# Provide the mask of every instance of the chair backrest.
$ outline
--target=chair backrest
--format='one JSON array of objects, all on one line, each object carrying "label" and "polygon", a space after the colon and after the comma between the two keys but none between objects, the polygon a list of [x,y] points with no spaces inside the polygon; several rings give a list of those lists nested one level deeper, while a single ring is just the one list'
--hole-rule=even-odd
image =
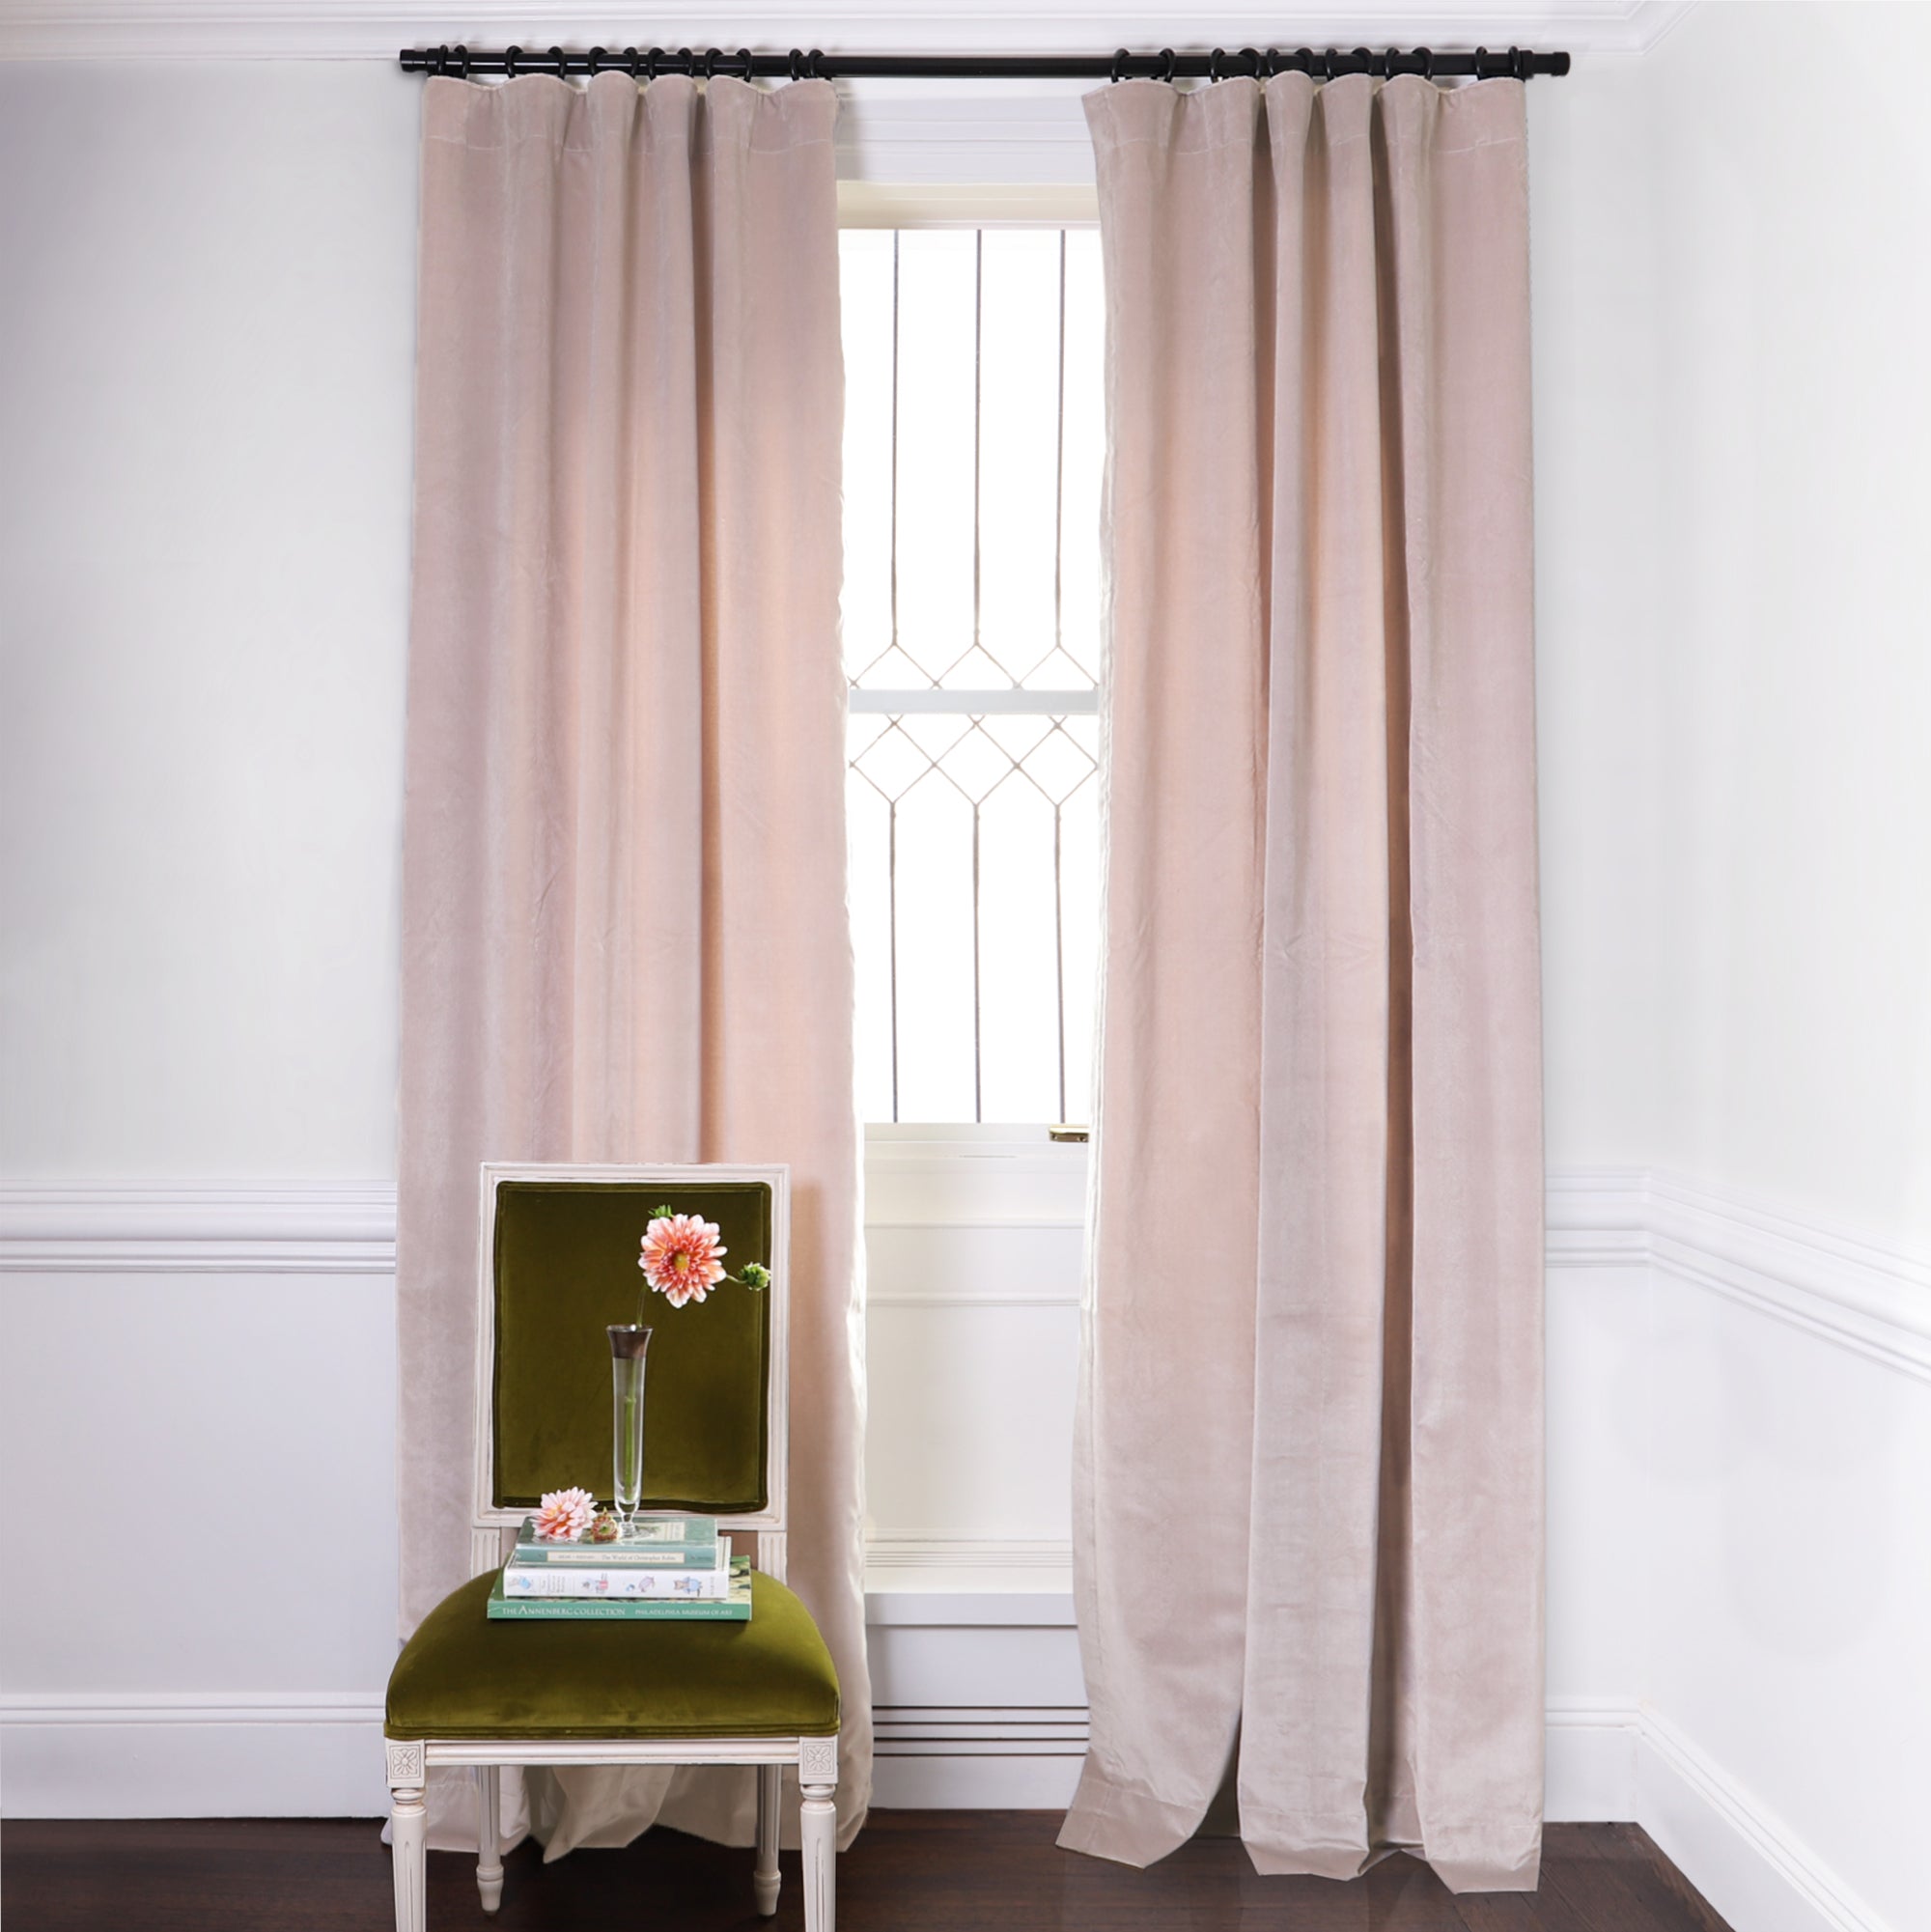
[{"label": "chair backrest", "polygon": [[[544,1491],[578,1485],[606,1498],[612,1482],[612,1381],[608,1325],[641,1321],[653,1330],[646,1362],[643,1508],[684,1509],[728,1517],[734,1529],[784,1531],[787,1466],[788,1167],[694,1165],[638,1167],[491,1164],[483,1166],[476,1402],[475,1524],[480,1532],[520,1523]],[[761,1290],[727,1281],[680,1308],[647,1288],[639,1261],[646,1225],[659,1206],[717,1223],[729,1272],[758,1261],[772,1277]]]}]

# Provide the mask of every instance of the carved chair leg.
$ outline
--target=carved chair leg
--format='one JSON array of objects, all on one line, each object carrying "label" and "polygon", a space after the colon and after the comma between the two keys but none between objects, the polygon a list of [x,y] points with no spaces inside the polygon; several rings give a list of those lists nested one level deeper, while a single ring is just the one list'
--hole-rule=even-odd
[{"label": "carved chair leg", "polygon": [[497,1766],[477,1767],[479,1835],[479,1861],[477,1878],[482,1908],[487,1913],[495,1913],[499,1908],[503,1886],[503,1869],[499,1835],[500,1776]]},{"label": "carved chair leg", "polygon": [[838,1769],[838,1738],[834,1736],[801,1738],[798,1750],[802,1799],[800,1828],[805,1932],[834,1932],[836,1821],[834,1798]]},{"label": "carved chair leg", "polygon": [[754,1890],[757,1910],[764,1917],[775,1915],[780,1885],[779,1860],[780,1806],[782,1787],[782,1766],[770,1765],[757,1768],[757,1830]]},{"label": "carved chair leg", "polygon": [[396,1932],[425,1932],[426,1849],[427,1818],[422,1784],[392,1785],[391,1834]]}]

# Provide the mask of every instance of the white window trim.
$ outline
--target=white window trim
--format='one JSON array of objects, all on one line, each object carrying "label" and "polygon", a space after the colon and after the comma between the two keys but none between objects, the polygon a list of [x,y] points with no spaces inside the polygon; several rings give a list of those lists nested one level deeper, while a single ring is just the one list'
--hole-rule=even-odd
[{"label": "white window trim", "polygon": [[1098,226],[1097,188],[1087,183],[931,183],[894,184],[846,179],[838,182],[838,218],[840,229],[1089,228]]},{"label": "white window trim", "polygon": [[[1089,1150],[1083,1142],[1055,1141],[1046,1124],[867,1123],[864,1132],[866,1230],[1083,1228]],[[868,1620],[875,1625],[1064,1627],[1073,1621],[1066,1545],[893,1527],[868,1536]],[[839,226],[857,229],[1066,228],[1098,225],[1095,189],[1069,184],[928,183],[902,185],[846,181],[839,182]],[[1093,691],[852,690],[851,705],[857,712],[1090,713],[1098,708]],[[872,1279],[868,1299],[881,1307],[950,1302],[922,1283]],[[1068,1280],[1056,1293],[1023,1299],[1078,1305],[1078,1283]],[[990,1282],[969,1300],[993,1308],[1006,1298]]]}]

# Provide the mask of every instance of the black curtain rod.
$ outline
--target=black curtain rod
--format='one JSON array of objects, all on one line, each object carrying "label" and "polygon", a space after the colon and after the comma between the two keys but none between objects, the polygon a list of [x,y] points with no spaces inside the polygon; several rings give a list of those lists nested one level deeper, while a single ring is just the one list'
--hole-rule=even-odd
[{"label": "black curtain rod", "polygon": [[399,58],[404,71],[466,78],[485,75],[628,73],[641,80],[667,74],[777,79],[907,77],[947,79],[1030,78],[1117,80],[1131,78],[1216,80],[1300,70],[1323,81],[1350,74],[1490,78],[1567,75],[1571,55],[1519,48],[1448,51],[1384,49],[1258,49],[1137,53],[1122,48],[1110,56],[827,54],[818,49],[771,53],[663,47],[509,49],[487,51],[446,46],[404,50]]}]

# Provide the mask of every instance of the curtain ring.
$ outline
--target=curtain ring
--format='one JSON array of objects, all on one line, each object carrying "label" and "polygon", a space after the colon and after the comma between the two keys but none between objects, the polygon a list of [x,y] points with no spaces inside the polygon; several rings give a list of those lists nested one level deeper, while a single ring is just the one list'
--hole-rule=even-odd
[{"label": "curtain ring", "polygon": [[1221,77],[1219,70],[1220,63],[1224,56],[1222,48],[1217,47],[1210,52],[1208,64],[1208,77],[1211,84],[1217,84]]},{"label": "curtain ring", "polygon": [[555,63],[555,73],[558,78],[562,78],[567,70],[567,58],[562,46],[552,46],[548,51],[549,58]]},{"label": "curtain ring", "polygon": [[1525,68],[1525,59],[1523,49],[1518,46],[1511,46],[1509,52],[1511,76],[1520,82],[1526,78]]},{"label": "curtain ring", "polygon": [[812,79],[825,79],[823,49],[812,48],[807,56]]},{"label": "curtain ring", "polygon": [[682,71],[688,76],[695,77],[696,71],[696,60],[691,47],[684,46],[677,49],[675,57],[682,64]]},{"label": "curtain ring", "polygon": [[1115,50],[1109,73],[1109,84],[1117,84],[1125,78],[1124,68],[1131,57],[1129,48],[1122,47]]},{"label": "curtain ring", "polygon": [[595,78],[599,71],[601,63],[608,51],[601,46],[593,46],[586,56],[586,72],[589,77]]},{"label": "curtain ring", "polygon": [[1487,58],[1487,48],[1479,45],[1474,51],[1472,58],[1471,71],[1474,78],[1478,81],[1484,78],[1483,69]]},{"label": "curtain ring", "polygon": [[1161,49],[1160,57],[1163,65],[1160,77],[1165,84],[1171,84],[1175,76],[1176,67],[1176,57],[1174,49],[1169,47]]},{"label": "curtain ring", "polygon": [[804,55],[801,49],[794,47],[789,50],[789,77],[792,82],[797,82],[803,77]]},{"label": "curtain ring", "polygon": [[1250,74],[1257,80],[1263,78],[1262,58],[1258,48],[1246,47],[1240,50],[1239,58],[1248,63]]},{"label": "curtain ring", "polygon": [[641,76],[641,51],[633,44],[626,47],[624,51],[624,61],[631,79],[636,82]]},{"label": "curtain ring", "polygon": [[1419,63],[1418,71],[1425,80],[1434,81],[1434,55],[1432,49],[1424,46],[1414,50],[1414,59]]},{"label": "curtain ring", "polygon": [[706,50],[696,63],[697,70],[707,82],[714,77],[714,64],[718,50],[714,47]]},{"label": "curtain ring", "polygon": [[470,70],[470,56],[466,44],[461,44],[454,50],[458,66],[458,78],[467,80]]},{"label": "curtain ring", "polygon": [[1373,51],[1369,47],[1361,46],[1353,50],[1353,57],[1361,63],[1360,71],[1371,77],[1375,76],[1376,61]]},{"label": "curtain ring", "polygon": [[747,83],[751,82],[754,76],[754,62],[751,50],[747,47],[741,47],[738,57],[742,68],[742,78]]},{"label": "curtain ring", "polygon": [[511,79],[517,78],[517,66],[523,50],[518,46],[512,46],[506,49],[503,57],[505,77]]}]

